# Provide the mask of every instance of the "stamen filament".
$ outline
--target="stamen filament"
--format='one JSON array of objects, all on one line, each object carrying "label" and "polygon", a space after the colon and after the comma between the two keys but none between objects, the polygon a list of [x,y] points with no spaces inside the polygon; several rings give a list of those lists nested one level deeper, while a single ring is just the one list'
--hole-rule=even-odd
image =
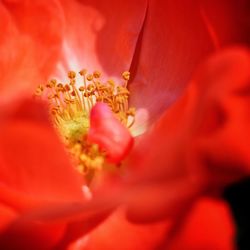
[{"label": "stamen filament", "polygon": [[102,169],[106,157],[105,152],[101,151],[97,144],[91,144],[86,141],[86,137],[89,127],[89,118],[92,107],[98,102],[102,102],[107,104],[120,122],[129,128],[131,128],[135,121],[135,108],[129,108],[128,100],[129,92],[127,86],[130,75],[129,71],[123,72],[122,77],[125,82],[121,85],[117,85],[113,80],[110,80],[105,83],[100,82],[101,72],[95,71],[91,74],[87,74],[87,70],[83,69],[79,73],[82,77],[82,85],[77,88],[76,77],[76,73],[73,71],[69,71],[68,74],[69,82],[65,84],[59,83],[54,79],[50,80],[45,86],[41,85],[38,86],[35,92],[35,96],[43,96],[45,92],[43,91],[46,89],[46,96],[49,103],[53,121],[55,126],[58,130],[66,145],[76,162],[77,170],[83,174],[91,174],[95,171]]}]

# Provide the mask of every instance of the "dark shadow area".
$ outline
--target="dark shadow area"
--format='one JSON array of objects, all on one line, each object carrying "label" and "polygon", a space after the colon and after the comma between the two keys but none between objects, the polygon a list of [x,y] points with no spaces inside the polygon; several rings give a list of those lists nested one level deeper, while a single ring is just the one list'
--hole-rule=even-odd
[{"label": "dark shadow area", "polygon": [[236,233],[237,237],[236,240],[238,247],[239,250],[249,250],[250,248],[250,238],[249,234],[250,230],[250,201],[249,203],[250,197],[250,178],[247,178],[247,179],[232,185],[226,189],[224,193],[224,197],[228,202],[230,206],[235,220],[236,226]]}]

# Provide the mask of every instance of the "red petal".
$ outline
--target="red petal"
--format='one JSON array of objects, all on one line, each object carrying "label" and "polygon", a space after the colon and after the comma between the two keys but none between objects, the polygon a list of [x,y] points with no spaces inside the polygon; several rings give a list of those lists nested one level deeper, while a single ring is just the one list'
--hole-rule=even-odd
[{"label": "red petal", "polygon": [[128,193],[126,194],[127,214],[127,218],[131,221],[135,223],[144,223],[157,221],[167,217],[171,218],[175,218],[179,216],[182,212],[190,206],[196,198],[200,195],[202,190],[201,185],[197,184],[197,181],[192,179],[191,177],[188,177],[183,174],[183,176],[172,176],[167,180],[157,180],[157,183],[151,183],[147,180],[141,180],[139,179],[137,184],[130,185]]},{"label": "red petal", "polygon": [[[81,190],[82,182],[81,178],[70,163],[62,144],[51,125],[45,107],[40,103],[32,101],[24,101],[17,111],[10,114],[1,114],[0,145],[0,171],[1,175],[0,186],[0,207],[4,208],[5,220],[1,221],[1,226],[0,245],[6,249],[9,247],[27,249],[47,249],[58,243],[63,238],[69,224],[73,228],[74,224],[71,219],[74,215],[75,211],[64,207],[77,201],[84,202],[84,197]],[[67,211],[67,215],[60,215],[62,207]],[[94,221],[98,221],[99,217],[92,215]],[[78,228],[78,234],[83,233],[83,229]],[[78,222],[86,221],[86,216]],[[44,216],[38,217],[37,211]],[[50,217],[46,220],[45,215]],[[14,215],[9,212],[14,211]],[[101,212],[101,215],[107,211]]]},{"label": "red petal", "polygon": [[45,224],[41,222],[35,221],[31,221],[28,223],[21,224],[13,228],[9,229],[0,235],[0,244],[3,249],[24,249],[22,250],[35,249],[41,250],[48,249],[52,249],[61,238],[65,230],[65,225],[59,224]]},{"label": "red petal", "polygon": [[1,232],[14,220],[17,216],[17,215],[16,211],[9,207],[5,205],[0,203],[0,232]]},{"label": "red petal", "polygon": [[[132,187],[140,186],[137,182],[142,181],[142,191],[144,186],[152,185],[151,198],[140,200],[140,195],[132,210],[133,219],[149,220],[150,217],[168,215],[185,208],[185,204],[201,192],[215,189],[216,191],[245,175],[250,168],[249,147],[247,143],[249,137],[249,95],[250,63],[248,51],[235,48],[220,53],[209,59],[199,70],[186,93],[176,104],[171,107],[145,136],[138,143],[130,159],[130,165],[138,174],[133,181]],[[173,204],[171,198],[170,193],[175,193],[175,199]],[[160,200],[149,205],[151,200],[157,199],[157,196]],[[163,188],[161,192],[157,190],[157,184],[159,190]],[[145,211],[144,207],[151,208]],[[157,211],[161,210],[162,214]]]},{"label": "red petal", "polygon": [[118,0],[107,3],[107,1],[93,0],[81,1],[61,0],[65,15],[67,27],[64,47],[65,55],[65,66],[67,69],[87,67],[90,70],[103,70],[105,75],[112,76],[118,76],[120,80],[120,74],[124,71],[129,69],[140,30],[145,16],[146,6],[146,1],[142,0],[136,1],[129,0],[129,1]]},{"label": "red petal", "polygon": [[14,22],[14,24],[19,32],[20,37],[26,36],[32,43],[31,45],[36,47],[28,49],[34,49],[33,57],[34,57],[36,70],[42,71],[42,75],[46,77],[55,69],[56,63],[60,54],[61,50],[61,45],[63,33],[64,23],[64,18],[62,10],[60,5],[57,0],[52,0],[49,5],[42,0],[34,1],[30,0],[26,1],[14,1],[4,0],[5,5]]},{"label": "red petal", "polygon": [[102,103],[98,103],[91,109],[90,124],[90,128],[87,139],[91,142],[99,145],[103,149],[107,152],[108,160],[113,163],[118,163],[125,158],[131,148],[133,143],[133,139],[128,130],[114,115],[110,109],[106,104]]},{"label": "red petal", "polygon": [[0,167],[1,177],[1,184],[10,189],[40,202],[59,201],[65,201],[82,200],[81,188],[82,182],[76,171],[73,168],[63,147],[63,146],[54,130],[51,126],[47,118],[43,119],[44,109],[45,107],[38,103],[27,101],[23,105],[18,111],[7,119],[3,120],[0,131],[0,157],[1,163]]},{"label": "red petal", "polygon": [[235,234],[234,226],[231,214],[228,208],[227,204],[221,201],[216,201],[204,198],[198,201],[194,206],[188,215],[186,219],[181,222],[177,232],[174,238],[170,239],[170,243],[166,241],[165,247],[161,249],[176,250],[198,250],[196,249],[209,250],[213,249],[220,250],[234,250],[235,248],[234,244]]},{"label": "red petal", "polygon": [[26,95],[30,95],[38,83],[46,79],[51,72],[55,69],[55,64],[60,53],[62,36],[63,21],[62,16],[62,12],[56,0],[51,1],[49,5],[43,1],[10,1],[6,0],[0,3],[1,22],[0,51],[1,55],[0,62],[0,80],[1,102],[8,102],[13,97],[20,97],[21,94]]},{"label": "red petal", "polygon": [[249,16],[248,12],[247,1],[231,1],[225,0],[219,1],[202,1],[178,0],[176,1],[166,0],[160,1],[149,1],[147,16],[140,42],[136,54],[131,72],[135,77],[130,85],[131,94],[131,103],[138,108],[144,108],[148,111],[148,115],[141,120],[136,120],[137,125],[132,128],[136,129],[147,122],[150,124],[164,112],[180,95],[186,87],[195,68],[204,58],[215,49],[214,40],[216,38],[221,46],[236,42],[245,42],[249,33]]},{"label": "red petal", "polygon": [[194,80],[199,92],[196,102],[201,104],[196,110],[197,116],[196,123],[199,139],[197,143],[204,162],[211,179],[220,183],[224,175],[225,181],[237,178],[237,173],[249,173],[250,167],[250,149],[248,143],[250,139],[249,127],[250,123],[249,117],[250,91],[250,58],[249,51],[237,49],[229,51],[225,51],[223,55],[212,58],[201,68]]},{"label": "red petal", "polygon": [[169,223],[165,221],[157,223],[145,225],[138,225],[129,223],[124,216],[123,211],[118,211],[112,215],[103,223],[97,228],[89,234],[89,236],[83,238],[77,241],[68,248],[68,250],[78,250],[83,249],[90,250],[103,249],[116,250],[120,247],[124,250],[135,250],[139,249],[148,250],[155,249],[158,245],[164,238],[165,234],[169,227]]},{"label": "red petal", "polygon": [[51,249],[51,247],[57,245],[57,249],[64,249],[72,241],[83,236],[100,223],[107,217],[117,204],[115,199],[107,197],[100,197],[88,203],[80,202],[57,204],[51,204],[48,206],[41,206],[40,208],[34,209],[21,216],[6,228],[5,231],[0,234],[0,246],[7,246],[11,249],[21,248],[22,249]]}]

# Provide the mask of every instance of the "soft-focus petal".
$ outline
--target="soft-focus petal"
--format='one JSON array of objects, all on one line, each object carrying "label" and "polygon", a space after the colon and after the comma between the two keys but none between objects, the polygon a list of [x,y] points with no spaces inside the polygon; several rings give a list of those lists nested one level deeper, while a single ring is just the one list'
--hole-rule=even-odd
[{"label": "soft-focus petal", "polygon": [[234,239],[235,234],[233,220],[227,204],[221,201],[217,201],[204,198],[197,201],[192,209],[185,219],[180,223],[176,230],[175,235],[169,242],[166,240],[165,246],[160,249],[164,250],[202,250],[232,250],[236,249]]},{"label": "soft-focus petal", "polygon": [[146,19],[140,42],[138,46],[131,71],[135,77],[131,83],[130,89],[133,94],[131,97],[131,102],[135,107],[148,110],[148,115],[144,116],[144,120],[137,120],[137,125],[133,129],[140,129],[144,122],[151,124],[160,115],[182,94],[195,68],[206,56],[217,48],[217,43],[222,46],[236,42],[245,42],[249,33],[249,16],[248,1],[204,1],[176,0],[178,1],[164,0],[156,1],[150,0]]},{"label": "soft-focus petal", "polygon": [[52,249],[62,237],[65,231],[65,225],[61,224],[45,224],[39,221],[30,221],[29,223],[25,223],[17,226],[1,233],[0,238],[0,245],[2,249],[10,250],[13,249],[21,249],[25,250],[34,249],[41,250],[48,249]]},{"label": "soft-focus petal", "polygon": [[120,163],[126,156],[131,148],[133,144],[133,139],[129,131],[114,115],[110,109],[106,104],[102,103],[98,103],[93,107],[91,111],[90,122],[90,129],[87,138],[90,142],[98,144],[107,154],[107,160],[113,163]]},{"label": "soft-focus petal", "polygon": [[197,183],[198,181],[189,176],[179,174],[179,177],[176,173],[176,176],[172,175],[168,178],[164,180],[159,180],[159,178],[155,184],[154,181],[146,180],[138,180],[138,184],[130,184],[129,189],[125,195],[125,201],[128,206],[127,211],[127,218],[131,221],[137,223],[143,223],[152,222],[160,220],[165,217],[174,218],[178,217],[183,211],[183,209],[187,209],[202,192],[202,188],[200,183]]},{"label": "soft-focus petal", "polygon": [[86,237],[75,242],[68,250],[94,250],[98,249],[107,250],[115,250],[118,248],[124,250],[141,250],[139,249],[147,250],[156,249],[161,243],[164,239],[165,235],[168,230],[169,226],[169,222],[163,221],[158,223],[141,225],[132,224],[127,221],[122,210],[119,210],[113,214],[104,222],[94,230]]},{"label": "soft-focus petal", "polygon": [[0,222],[1,220],[0,227],[0,232],[6,228],[9,224],[10,223],[18,216],[17,212],[8,206],[5,205],[0,203]]},{"label": "soft-focus petal", "polygon": [[103,71],[105,75],[119,77],[122,72],[129,69],[132,59],[136,44],[142,25],[145,15],[147,1],[143,0],[135,1],[121,1],[123,0],[113,1],[87,0],[83,1],[61,0],[67,25],[64,43],[64,52],[65,58],[59,66],[68,69],[72,68],[79,70],[84,67],[92,71],[97,69]]},{"label": "soft-focus petal", "polygon": [[30,100],[26,100],[22,104],[14,113],[1,113],[1,122],[0,165],[1,174],[0,207],[5,219],[0,222],[1,230],[0,245],[6,249],[9,247],[16,250],[17,246],[23,249],[46,249],[59,244],[62,239],[65,244],[81,236],[103,220],[112,210],[117,202],[113,197],[107,201],[107,199],[88,204],[82,190],[82,178],[74,169],[69,160],[68,156],[65,152],[63,146],[48,119],[47,108],[42,103]]},{"label": "soft-focus petal", "polygon": [[[220,53],[209,59],[200,69],[194,78],[184,96],[164,114],[154,126],[138,143],[130,159],[130,164],[133,168],[134,187],[139,180],[147,187],[152,184],[155,189],[155,195],[151,194],[152,198],[140,200],[139,194],[135,207],[130,213],[136,212],[140,219],[144,216],[145,221],[149,219],[145,213],[139,212],[145,207],[151,208],[146,212],[150,215],[159,210],[166,215],[176,212],[176,207],[172,201],[171,196],[167,195],[164,197],[164,190],[160,187],[166,187],[165,192],[175,194],[175,201],[180,210],[184,208],[187,200],[191,200],[199,193],[218,188],[237,180],[249,171],[250,163],[249,154],[249,148],[244,138],[249,138],[249,98],[249,69],[250,63],[248,50],[235,48]],[[162,191],[157,196],[157,185]],[[162,213],[156,212],[159,217]],[[158,197],[159,203],[155,201]],[[160,203],[161,208],[157,207]]]},{"label": "soft-focus petal", "polygon": [[20,94],[25,95],[30,95],[37,84],[46,79],[51,72],[55,70],[55,63],[58,59],[61,49],[62,38],[63,18],[61,8],[56,0],[50,1],[50,5],[42,1],[11,1],[5,0],[0,3],[0,11],[1,19],[0,24],[1,30],[0,41],[0,50],[1,54],[0,61],[0,81],[1,103],[5,103],[10,101],[12,97],[20,97]]},{"label": "soft-focus petal", "polygon": [[29,211],[10,223],[0,235],[0,247],[6,249],[21,249],[25,250],[32,249],[52,249],[52,247],[56,245],[56,249],[64,249],[70,242],[82,237],[106,218],[113,209],[116,204],[113,200],[105,198],[107,199],[101,199],[88,203],[83,202],[69,203],[46,206],[41,206],[41,208],[34,209]]},{"label": "soft-focus petal", "polygon": [[240,173],[247,174],[250,169],[250,149],[249,145],[250,135],[249,131],[250,123],[250,112],[249,108],[250,104],[250,55],[248,50],[235,49],[226,51],[221,55],[210,59],[200,70],[194,80],[194,84],[197,88],[197,100],[196,98],[197,107],[195,111],[197,117],[193,121],[193,125],[196,129],[197,147],[203,165],[205,166],[209,181],[213,181],[216,186],[222,185],[231,180],[237,179]]},{"label": "soft-focus petal", "polygon": [[[8,118],[2,119],[0,133],[0,137],[1,185],[11,190],[40,202],[59,201],[68,201],[81,200],[83,197],[81,190],[82,183],[81,179],[73,168],[58,136],[50,124],[48,117],[43,117],[48,113],[43,109],[47,109],[42,104],[31,101],[25,101],[15,113],[10,114]],[[10,201],[6,200],[6,202],[11,202],[15,207],[15,201]]]}]

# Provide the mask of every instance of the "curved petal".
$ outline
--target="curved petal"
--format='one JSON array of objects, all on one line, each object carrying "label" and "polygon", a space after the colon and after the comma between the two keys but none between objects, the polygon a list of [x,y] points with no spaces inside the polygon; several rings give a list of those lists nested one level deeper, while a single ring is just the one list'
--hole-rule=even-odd
[{"label": "curved petal", "polygon": [[0,203],[0,222],[1,220],[0,227],[0,232],[1,232],[14,220],[15,220],[18,215],[16,211],[15,211],[9,207],[5,205]]},{"label": "curved petal", "polygon": [[[233,48],[217,54],[204,63],[195,76],[184,96],[163,115],[149,132],[142,137],[131,156],[129,164],[132,171],[132,187],[140,186],[138,190],[152,186],[151,196],[146,199],[140,199],[140,195],[137,195],[137,202],[134,203],[132,191],[132,203],[136,206],[128,213],[133,214],[133,219],[148,220],[151,215],[165,216],[185,208],[187,201],[191,201],[202,192],[214,190],[217,192],[222,187],[240,178],[249,173],[250,164],[248,140],[249,136],[249,95],[250,63],[248,50]],[[148,208],[147,212],[143,212],[146,206]],[[167,202],[173,200],[171,196],[175,198],[174,202]]]},{"label": "curved petal", "polygon": [[43,1],[15,1],[3,0],[0,5],[0,23],[2,32],[0,38],[0,50],[1,54],[0,63],[0,79],[1,103],[9,102],[12,97],[20,97],[20,95],[30,95],[38,83],[45,80],[48,76],[55,68],[55,64],[60,54],[61,49],[63,22],[63,14],[57,0],[51,1],[49,5]]},{"label": "curved petal", "polygon": [[90,122],[90,128],[88,133],[87,138],[90,142],[98,144],[107,154],[107,161],[114,163],[120,163],[127,155],[131,149],[133,144],[133,139],[128,130],[115,116],[107,105],[103,103],[98,103],[91,109]]},{"label": "curved petal", "polygon": [[[77,201],[86,202],[86,198],[82,192],[82,178],[73,168],[63,147],[48,118],[47,109],[44,104],[33,100],[25,100],[16,110],[9,113],[1,113],[0,138],[0,202],[1,213],[4,217],[0,224],[1,229],[0,240],[0,247],[6,249],[13,247],[12,249],[22,248],[23,249],[47,249],[57,244],[63,238],[71,221],[69,221],[63,216],[55,222],[51,222],[52,218],[48,220],[38,217],[29,217],[38,210],[45,214],[48,208],[52,209],[55,204],[67,205]],[[58,214],[61,210],[61,206],[56,212]],[[51,217],[55,218],[55,214]]]},{"label": "curved petal", "polygon": [[164,238],[167,231],[169,227],[169,222],[164,221],[157,223],[151,224],[139,225],[133,224],[127,221],[124,215],[124,211],[119,210],[112,215],[104,222],[87,236],[77,241],[68,248],[68,250],[78,250],[82,249],[91,250],[99,249],[108,250],[116,250],[117,248],[121,248],[124,250],[134,250],[141,249],[148,250],[155,249]]},{"label": "curved petal", "polygon": [[235,42],[244,42],[249,41],[249,18],[247,6],[247,1],[202,1],[178,0],[176,1],[166,0],[157,1],[151,0],[149,3],[148,12],[140,42],[137,48],[136,53],[131,70],[131,75],[135,77],[130,85],[131,97],[131,103],[138,109],[146,109],[148,115],[137,119],[137,124],[132,128],[139,129],[143,125],[149,125],[165,111],[183,92],[186,87],[195,68],[207,55],[216,49]]},{"label": "curved petal", "polygon": [[197,140],[196,144],[201,161],[207,173],[207,177],[215,186],[222,185],[238,178],[243,174],[249,174],[250,168],[250,149],[248,143],[250,139],[249,127],[250,125],[249,112],[250,98],[250,56],[249,51],[235,48],[234,50],[229,50],[218,56],[210,59],[200,70],[194,79],[194,83],[197,87],[197,98],[196,102],[201,105],[195,109],[196,119],[193,124],[197,130],[195,135]]},{"label": "curved petal", "polygon": [[174,238],[171,239],[170,242],[166,242],[165,246],[160,249],[177,250],[195,250],[199,249],[206,250],[214,249],[219,250],[232,250],[236,249],[234,244],[235,232],[234,226],[231,214],[228,207],[226,203],[219,201],[204,198],[197,201],[192,209],[184,221],[183,220],[178,228]]},{"label": "curved petal", "polygon": [[87,67],[90,71],[97,70],[104,71],[104,75],[120,78],[120,74],[124,71],[129,69],[137,40],[145,15],[147,0],[131,1],[107,1],[93,0],[81,1],[61,0],[62,5],[65,13],[66,23],[67,24],[64,45],[65,58],[61,65],[63,70],[68,69],[80,70]]},{"label": "curved petal", "polygon": [[[11,114],[7,119],[2,120],[0,132],[0,159],[1,185],[17,192],[23,195],[42,202],[61,201],[65,201],[83,200],[83,195],[81,189],[82,182],[81,178],[73,168],[63,147],[63,146],[54,130],[51,126],[47,117],[44,118],[43,114],[47,114],[43,105],[33,101],[25,101],[16,112]],[[10,201],[6,200],[5,202],[12,202],[15,208],[15,201]]]},{"label": "curved petal", "polygon": [[65,231],[65,225],[49,224],[45,224],[41,222],[33,221],[11,229],[6,231],[0,235],[0,244],[1,248],[6,249],[24,249],[22,250],[35,249],[41,250],[48,249],[52,249],[62,237]]},{"label": "curved petal", "polygon": [[117,200],[106,197],[99,197],[99,198],[89,202],[72,202],[43,205],[41,206],[26,212],[10,223],[0,235],[0,246],[6,249],[15,249],[19,248],[24,249],[51,249],[52,246],[57,247],[54,249],[64,249],[73,241],[82,237],[99,224],[107,217],[118,204]]}]

